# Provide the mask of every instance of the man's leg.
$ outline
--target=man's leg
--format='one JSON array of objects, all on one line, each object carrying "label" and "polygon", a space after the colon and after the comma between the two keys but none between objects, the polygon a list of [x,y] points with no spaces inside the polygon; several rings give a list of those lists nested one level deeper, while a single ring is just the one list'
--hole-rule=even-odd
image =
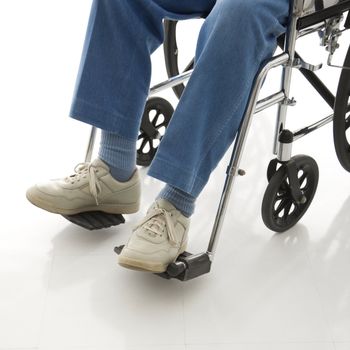
[{"label": "man's leg", "polygon": [[163,18],[186,19],[198,17],[202,14],[210,11],[216,0],[134,0],[130,1],[120,0],[94,0],[92,6],[85,42],[70,113],[71,117],[90,124],[107,131],[114,132],[130,140],[136,140],[137,138],[142,116],[149,91],[151,75],[151,54],[164,42]]},{"label": "man's leg", "polygon": [[180,100],[150,168],[148,174],[187,193],[193,197],[197,197],[207,182],[211,173],[232,143],[244,113],[255,76],[263,61],[271,57],[276,47],[276,38],[286,30],[289,11],[289,0],[218,0],[201,28],[196,49],[195,64],[193,73]]},{"label": "man's leg", "polygon": [[162,44],[164,37],[162,21],[164,17],[179,19],[193,18],[209,12],[216,0],[94,0],[92,6],[70,114],[74,118],[103,129],[100,156],[90,164],[77,167],[73,175],[33,186],[27,192],[27,198],[34,204],[43,209],[60,214],[71,215],[85,211],[99,210],[114,213],[133,213],[139,209],[140,191],[140,182],[138,173],[135,169],[136,141],[149,89],[151,73],[151,53]]},{"label": "man's leg", "polygon": [[[99,153],[99,157],[107,163],[114,178],[120,181],[126,181],[134,174],[136,159],[136,141],[149,89],[151,74],[151,64],[150,55],[164,42],[163,18],[186,19],[199,17],[203,14],[209,13],[215,4],[215,0],[156,0],[146,1],[142,0],[124,1],[95,0],[92,7],[85,43],[70,115],[74,118],[96,126],[103,129]],[[189,216],[193,211],[194,200],[188,196],[184,195],[177,189],[167,186],[166,191],[162,191],[162,195],[175,203]]]}]

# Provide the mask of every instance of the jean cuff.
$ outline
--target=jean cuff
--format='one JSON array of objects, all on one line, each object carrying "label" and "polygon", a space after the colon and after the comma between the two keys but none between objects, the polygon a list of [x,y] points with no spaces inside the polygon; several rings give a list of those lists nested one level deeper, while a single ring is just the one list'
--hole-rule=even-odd
[{"label": "jean cuff", "polygon": [[115,111],[109,111],[104,109],[89,102],[79,98],[75,98],[70,110],[69,115],[71,118],[91,125],[103,130],[115,133],[128,139],[132,140],[136,140],[138,136],[139,129],[139,125],[140,121],[136,119],[128,118],[121,114]]},{"label": "jean cuff", "polygon": [[148,170],[147,175],[148,175],[168,184],[173,186],[197,198],[204,187],[206,185],[207,181],[198,176],[195,172],[184,169],[180,166],[170,163],[156,155],[151,164]]}]

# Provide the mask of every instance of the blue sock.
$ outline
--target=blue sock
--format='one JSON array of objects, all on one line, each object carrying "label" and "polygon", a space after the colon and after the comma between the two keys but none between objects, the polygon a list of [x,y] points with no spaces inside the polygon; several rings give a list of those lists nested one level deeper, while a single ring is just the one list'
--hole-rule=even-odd
[{"label": "blue sock", "polygon": [[112,175],[117,181],[124,182],[130,179],[133,173],[136,168],[136,141],[125,138],[117,134],[103,130],[102,129],[100,146],[98,155],[100,159],[104,161],[109,167]]},{"label": "blue sock", "polygon": [[162,198],[167,200],[175,206],[184,216],[189,217],[194,213],[196,196],[194,197],[187,193],[179,189],[168,184],[161,190],[156,199]]}]

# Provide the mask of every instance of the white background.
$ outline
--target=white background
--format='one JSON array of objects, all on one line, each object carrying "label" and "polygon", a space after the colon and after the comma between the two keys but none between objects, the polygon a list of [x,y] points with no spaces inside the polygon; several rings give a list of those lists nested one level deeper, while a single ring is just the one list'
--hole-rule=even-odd
[{"label": "white background", "polygon": [[[210,274],[189,282],[167,281],[153,275],[126,270],[117,265],[113,247],[124,243],[130,234],[132,225],[141,217],[163,184],[145,174],[147,169],[142,169],[143,185],[142,211],[126,217],[126,225],[91,233],[70,224],[60,216],[47,213],[29,204],[25,197],[26,188],[36,182],[70,174],[77,163],[83,161],[90,127],[67,117],[70,105],[91,3],[86,0],[62,1],[40,0],[0,0],[0,118],[1,122],[0,287],[0,349],[106,349],[239,350],[296,349],[341,350],[350,349],[350,251],[349,230],[350,192],[349,175],[340,166],[335,155],[330,124],[296,143],[293,154],[307,154],[315,158],[320,168],[319,189],[307,214],[294,228],[282,235],[276,235],[264,226],[260,214],[261,201],[267,184],[265,175],[268,162],[272,157],[272,145],[276,107],[266,110],[255,118],[242,162],[248,176],[238,179],[231,198],[216,257]],[[191,226],[189,252],[205,251],[221,192],[231,148],[213,174],[207,186],[199,198]],[[289,111],[288,127],[296,129],[332,113],[330,109],[296,71],[293,80],[292,92],[298,104]],[[197,34],[202,20],[188,20],[179,25],[180,55],[185,53],[184,65],[193,56]],[[319,47],[317,34],[298,40],[298,51],[312,63],[326,62],[326,51]],[[167,78],[161,47],[153,56],[152,85]],[[335,94],[340,70],[326,67],[318,73]],[[262,96],[279,88],[280,69],[276,69],[265,82]],[[336,60],[340,63],[350,39],[345,34]],[[176,108],[176,100],[171,90],[159,95],[168,98]]]}]

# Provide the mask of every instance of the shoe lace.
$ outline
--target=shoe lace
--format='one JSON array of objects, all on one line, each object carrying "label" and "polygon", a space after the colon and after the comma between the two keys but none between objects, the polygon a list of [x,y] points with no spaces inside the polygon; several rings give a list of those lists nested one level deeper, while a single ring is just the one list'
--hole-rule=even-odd
[{"label": "shoe lace", "polygon": [[156,235],[162,236],[164,231],[165,225],[166,227],[169,238],[170,243],[173,245],[177,245],[178,243],[175,233],[175,229],[174,224],[171,218],[172,214],[162,208],[154,208],[151,212],[144,217],[133,229],[133,231],[137,230],[141,226],[152,232]]},{"label": "shoe lace", "polygon": [[76,181],[80,181],[81,178],[85,178],[88,177],[89,187],[90,192],[94,198],[98,206],[99,204],[98,196],[102,189],[99,181],[96,174],[99,171],[92,165],[93,164],[88,162],[84,162],[76,165],[74,169],[75,173],[75,174],[71,175],[65,179],[73,183]]}]

